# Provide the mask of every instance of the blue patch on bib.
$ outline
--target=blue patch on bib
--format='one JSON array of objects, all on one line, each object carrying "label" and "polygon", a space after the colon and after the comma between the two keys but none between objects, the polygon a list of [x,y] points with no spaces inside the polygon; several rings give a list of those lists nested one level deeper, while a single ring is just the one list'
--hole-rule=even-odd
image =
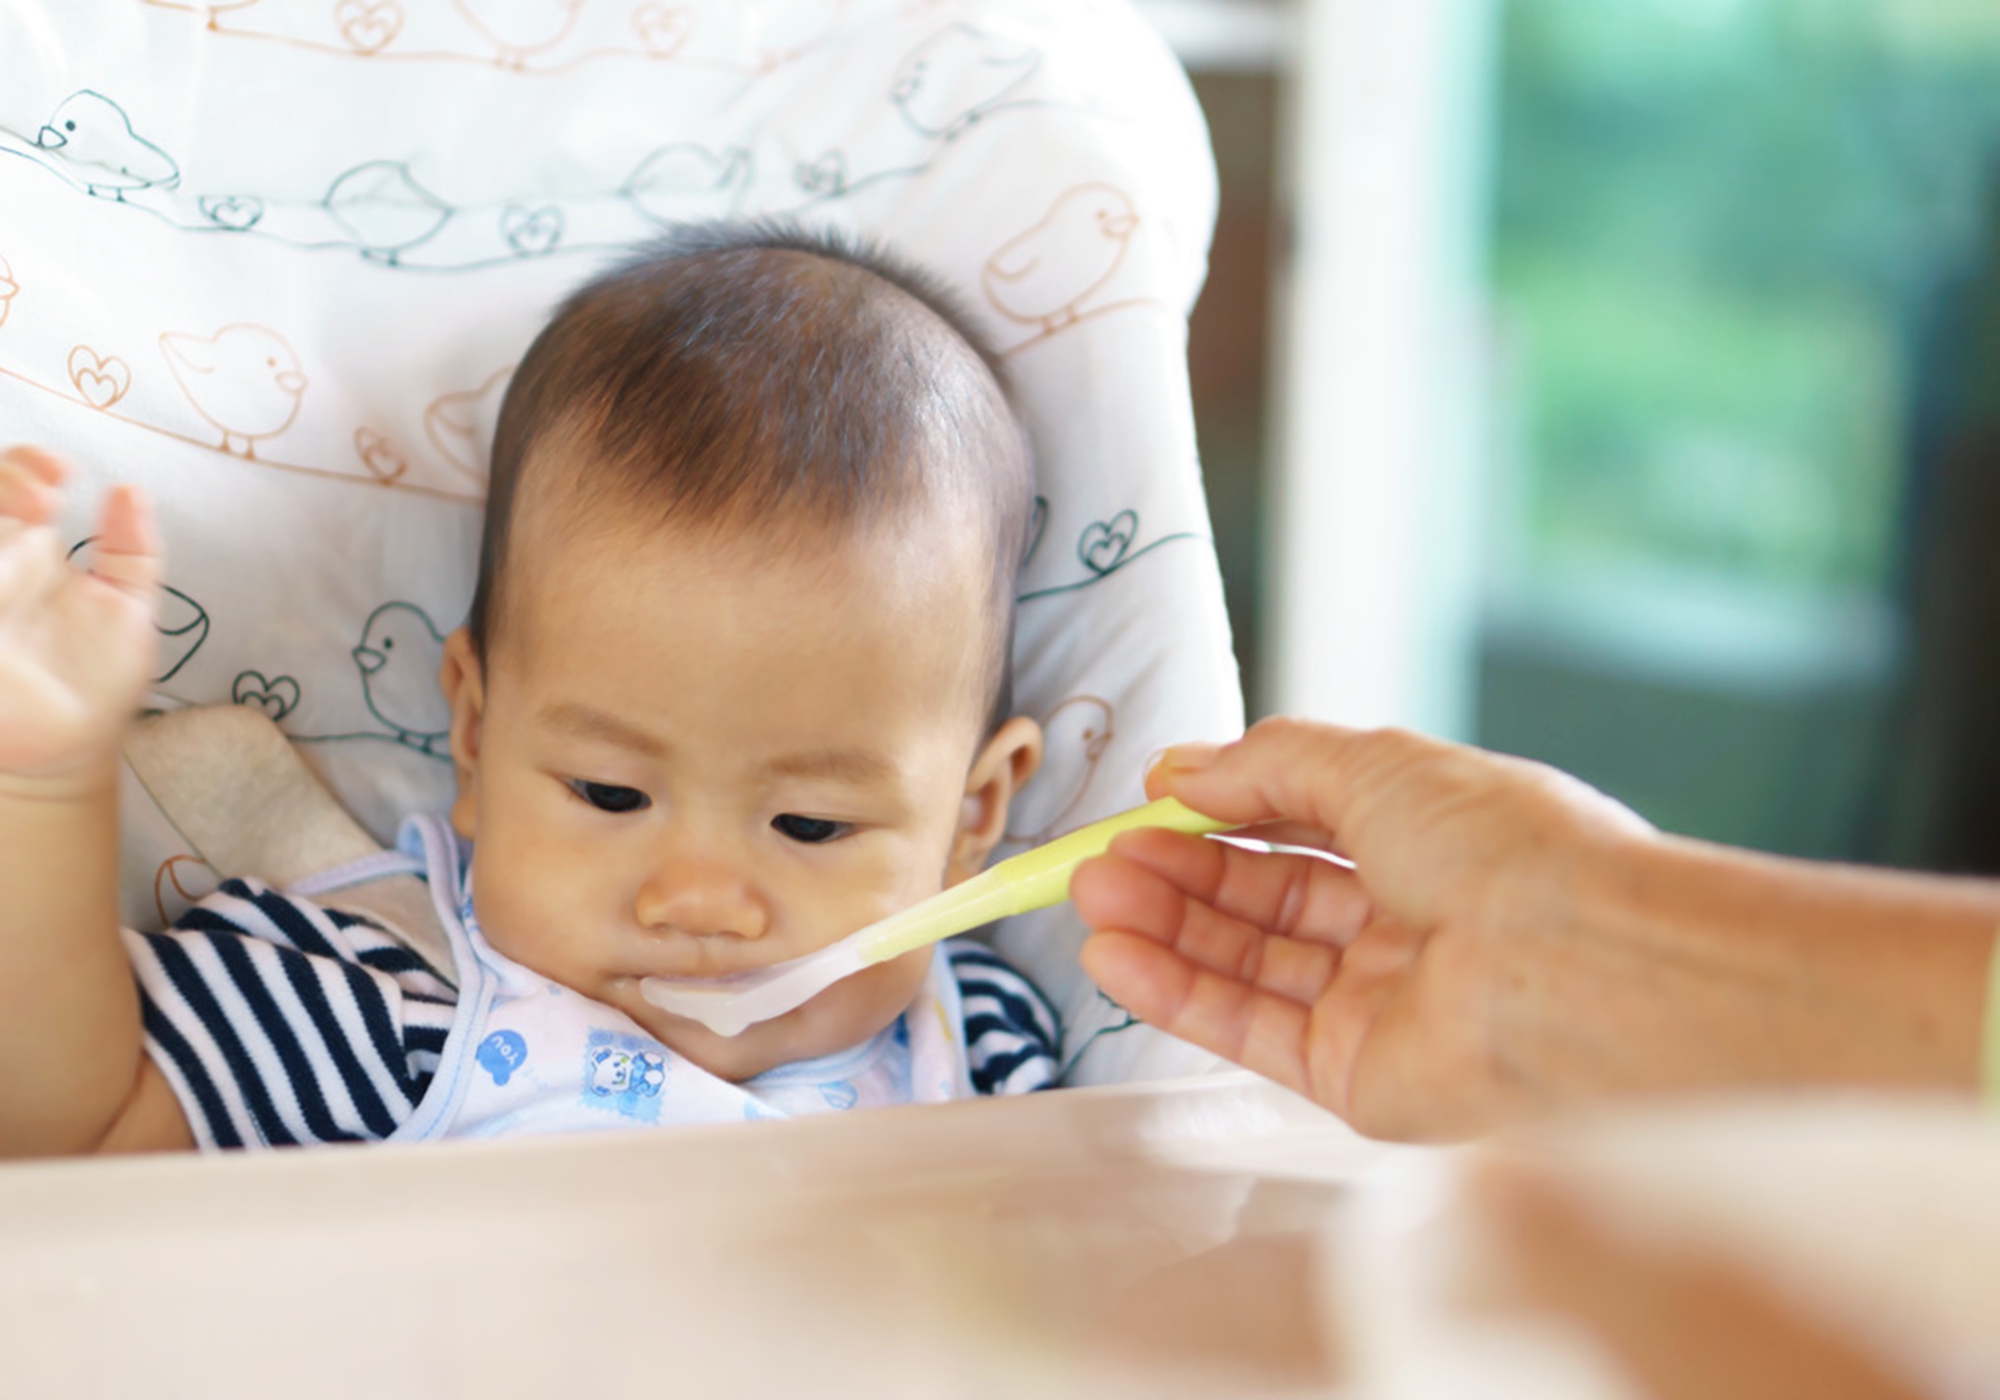
[{"label": "blue patch on bib", "polygon": [[528,1055],[526,1040],[518,1033],[508,1029],[492,1033],[476,1049],[476,1061],[489,1073],[496,1086],[505,1086],[512,1075],[524,1065]]},{"label": "blue patch on bib", "polygon": [[636,1037],[595,1029],[590,1031],[584,1053],[582,1102],[591,1107],[611,1110],[645,1123],[659,1122],[662,1093],[667,1075],[667,1061],[656,1043]]}]

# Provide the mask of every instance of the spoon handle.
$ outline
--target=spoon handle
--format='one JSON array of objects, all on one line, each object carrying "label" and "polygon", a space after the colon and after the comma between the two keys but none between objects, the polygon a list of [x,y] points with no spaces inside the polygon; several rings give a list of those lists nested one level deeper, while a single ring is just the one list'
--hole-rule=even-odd
[{"label": "spoon handle", "polygon": [[1169,797],[1093,823],[1010,859],[875,926],[862,955],[868,963],[884,961],[921,946],[977,928],[996,919],[1049,907],[1067,899],[1071,875],[1082,862],[1102,853],[1119,833],[1146,827],[1162,827],[1198,836],[1234,829],[1234,824],[1202,816]]}]

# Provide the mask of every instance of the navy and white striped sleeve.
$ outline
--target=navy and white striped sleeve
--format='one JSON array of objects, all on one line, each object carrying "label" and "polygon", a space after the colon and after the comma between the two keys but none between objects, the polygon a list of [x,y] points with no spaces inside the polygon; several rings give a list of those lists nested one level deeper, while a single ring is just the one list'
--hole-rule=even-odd
[{"label": "navy and white striped sleeve", "polygon": [[207,1149],[381,1140],[406,1120],[432,1081],[454,1013],[457,991],[426,963],[371,921],[282,894],[252,880],[229,880],[162,934],[125,933],[127,950],[140,987],[147,1049],[175,1090],[198,1143]]},{"label": "navy and white striped sleeve", "polygon": [[1022,1094],[1054,1086],[1060,1067],[1060,1024],[1051,1005],[1035,985],[990,949],[976,943],[954,940],[945,946],[963,1003],[968,1061],[973,1088],[981,1095]]}]

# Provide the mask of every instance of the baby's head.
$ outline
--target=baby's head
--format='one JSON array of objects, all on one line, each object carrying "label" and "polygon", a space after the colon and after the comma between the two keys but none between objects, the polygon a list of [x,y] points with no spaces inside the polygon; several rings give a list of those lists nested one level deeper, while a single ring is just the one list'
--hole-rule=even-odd
[{"label": "baby's head", "polygon": [[474,900],[483,931],[501,953],[625,1013],[696,1062],[731,1079],[859,1043],[889,1024],[920,989],[928,949],[852,977],[791,1014],[728,1041],[643,1001],[640,979],[718,976],[800,956],[980,870],[1004,829],[1008,802],[1041,757],[1038,727],[1012,715],[1009,664],[1015,575],[1029,528],[1034,490],[1027,448],[995,370],[945,293],[906,265],[843,241],[762,224],[689,228],[647,248],[570,298],[528,352],[507,394],[496,435],[479,582],[470,623],[450,638],[443,670],[459,786],[453,821],[475,843]]}]

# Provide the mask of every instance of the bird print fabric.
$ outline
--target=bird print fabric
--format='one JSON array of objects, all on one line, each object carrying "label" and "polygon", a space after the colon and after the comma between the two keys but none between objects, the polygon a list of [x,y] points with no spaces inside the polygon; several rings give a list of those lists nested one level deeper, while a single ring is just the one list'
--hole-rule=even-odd
[{"label": "bird print fabric", "polygon": [[160,347],[172,374],[201,417],[222,432],[222,450],[254,458],[256,440],[280,435],[296,418],[307,381],[290,346],[280,335],[261,326],[230,325],[205,338],[185,333],[165,333],[160,338]]},{"label": "bird print fabric", "polygon": [[75,170],[90,194],[107,194],[122,201],[128,191],[176,184],[179,171],[171,156],[133,131],[129,117],[112,100],[87,89],[65,99],[35,135],[35,145]]},{"label": "bird print fabric", "polygon": [[[0,410],[12,439],[61,443],[81,464],[68,542],[82,548],[100,487],[134,479],[158,501],[170,564],[152,705],[250,705],[274,719],[376,837],[450,799],[449,718],[435,685],[440,645],[470,604],[489,441],[511,370],[555,303],[620,252],[681,220],[768,216],[841,226],[881,239],[953,283],[1007,363],[1040,465],[1037,545],[1021,577],[1015,686],[1021,710],[1050,725],[1051,759],[1009,827],[1017,845],[1135,804],[1144,756],[1175,740],[1233,735],[1242,717],[1189,415],[1183,339],[1213,224],[1214,180],[1200,116],[1172,56],[1124,0],[327,0],[34,0],[0,7]],[[1186,1069],[1185,1051],[1121,1022],[1077,972],[1078,926],[1055,910],[1002,926],[998,945],[1052,995],[1072,1027],[1072,1083]],[[125,915],[142,928],[195,887],[184,841],[139,792],[127,804]]]},{"label": "bird print fabric", "polygon": [[437,682],[445,639],[420,608],[396,601],[379,607],[368,619],[360,642],[351,653],[360,671],[369,711],[398,741],[430,754],[443,755],[449,733],[450,713]]},{"label": "bird print fabric", "polygon": [[1037,222],[996,250],[982,268],[982,287],[989,302],[1008,318],[1050,333],[1078,320],[1088,305],[1120,270],[1139,219],[1126,193],[1108,184],[1091,184],[1064,191]]}]

